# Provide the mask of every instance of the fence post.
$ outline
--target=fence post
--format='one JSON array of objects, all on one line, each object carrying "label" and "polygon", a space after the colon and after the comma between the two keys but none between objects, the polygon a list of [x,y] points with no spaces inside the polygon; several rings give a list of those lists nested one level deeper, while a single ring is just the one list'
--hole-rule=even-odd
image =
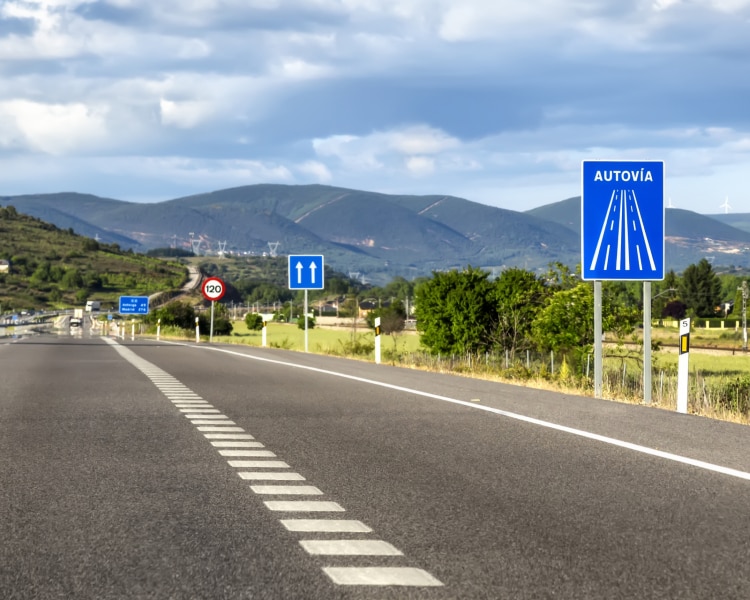
[{"label": "fence post", "polygon": [[550,351],[550,358],[551,370],[551,374],[554,375],[554,351]]}]

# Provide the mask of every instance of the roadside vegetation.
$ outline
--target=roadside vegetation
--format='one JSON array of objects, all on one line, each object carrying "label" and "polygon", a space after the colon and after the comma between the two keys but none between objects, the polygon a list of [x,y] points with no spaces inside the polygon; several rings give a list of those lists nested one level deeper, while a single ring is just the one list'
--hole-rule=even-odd
[{"label": "roadside vegetation", "polygon": [[115,244],[105,244],[19,213],[12,206],[0,207],[0,260],[6,261],[6,270],[0,271],[0,314],[4,312],[82,306],[89,299],[102,301],[102,309],[117,306],[119,295],[149,295],[157,292],[178,289],[187,280],[187,272],[184,265],[123,251]]},{"label": "roadside vegetation", "polygon": [[[562,265],[555,265],[543,277],[520,269],[508,269],[493,281],[485,271],[469,267],[462,271],[441,272],[414,284],[399,279],[382,289],[370,288],[353,291],[339,307],[340,318],[352,323],[349,328],[325,329],[309,321],[309,349],[314,352],[372,360],[374,351],[374,320],[379,315],[381,322],[383,360],[394,365],[476,376],[544,388],[568,390],[575,393],[593,394],[593,288]],[[676,403],[677,355],[672,351],[678,341],[678,319],[691,315],[695,327],[691,346],[727,353],[723,357],[692,351],[690,385],[690,412],[748,423],[750,416],[750,362],[743,350],[742,318],[720,300],[731,291],[742,307],[742,277],[717,275],[708,263],[700,264],[680,277],[671,272],[665,281],[653,285],[653,345],[652,401],[655,406],[673,409]],[[638,283],[604,283],[603,317],[606,334],[603,391],[607,398],[639,403],[643,400],[642,285]],[[292,301],[272,314],[266,330],[268,346],[299,351],[304,348],[303,320],[290,324],[290,313],[301,310]],[[243,320],[233,320],[231,334],[224,336],[215,333],[215,342],[261,345],[263,321],[251,310]],[[350,320],[365,304],[368,308],[360,320]],[[194,336],[193,326],[182,334],[187,340]],[[416,316],[416,331],[405,327]]]},{"label": "roadside vegetation", "polygon": [[[383,287],[374,287],[326,268],[326,290],[309,292],[308,342],[310,351],[372,360],[375,319],[380,318],[383,360],[396,365],[457,373],[587,394],[593,392],[593,286],[564,265],[554,263],[545,274],[510,267],[493,280],[487,272],[477,268],[441,272],[411,281],[398,277]],[[197,265],[205,275],[222,277],[228,285],[225,298],[214,306],[214,338],[217,342],[260,344],[263,318],[271,320],[266,330],[270,347],[297,349],[304,348],[303,293],[287,289],[287,257],[173,257],[169,260],[139,255],[55,227],[6,207],[0,209],[0,258],[7,266],[0,274],[0,311],[80,306],[88,299],[101,300],[103,310],[116,305],[118,295],[147,295],[178,290],[187,278],[185,264]],[[744,330],[748,299],[747,274],[732,269],[718,274],[706,259],[677,274],[670,270],[663,281],[652,283],[653,350],[652,403],[665,408],[675,407],[677,358],[671,348],[677,344],[677,320],[690,316],[694,330],[691,348],[725,353],[721,356],[691,351],[690,412],[748,422],[750,418],[750,371]],[[613,399],[641,402],[644,395],[642,384],[642,284],[638,282],[604,282],[603,287],[603,323],[605,332],[604,395]],[[153,334],[159,324],[162,335],[194,340],[196,317],[203,337],[208,336],[210,312],[198,293],[153,309],[141,325]],[[320,325],[333,318],[352,325],[331,329]]]}]

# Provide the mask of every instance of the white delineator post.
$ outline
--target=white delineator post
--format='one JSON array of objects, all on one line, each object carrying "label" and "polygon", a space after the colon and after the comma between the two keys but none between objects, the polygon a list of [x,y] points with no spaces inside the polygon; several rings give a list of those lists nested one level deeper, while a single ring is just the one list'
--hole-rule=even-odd
[{"label": "white delineator post", "polygon": [[375,360],[376,364],[381,364],[381,334],[380,329],[381,321],[381,317],[375,317]]},{"label": "white delineator post", "polygon": [[200,335],[199,322],[199,318],[197,317],[195,318],[196,336],[196,343],[200,343]]},{"label": "white delineator post", "polygon": [[131,322],[131,340],[132,342],[135,338],[135,319],[132,319]]},{"label": "white delineator post", "polygon": [[687,318],[680,321],[679,353],[678,366],[677,408],[677,412],[686,414],[688,407],[688,386],[689,364],[689,347],[690,325],[690,319]]},{"label": "white delineator post", "polygon": [[156,338],[158,342],[160,339],[160,319],[158,319],[157,322],[157,334]]},{"label": "white delineator post", "polygon": [[267,323],[265,319],[263,319],[262,324],[262,347],[266,347],[267,345]]}]

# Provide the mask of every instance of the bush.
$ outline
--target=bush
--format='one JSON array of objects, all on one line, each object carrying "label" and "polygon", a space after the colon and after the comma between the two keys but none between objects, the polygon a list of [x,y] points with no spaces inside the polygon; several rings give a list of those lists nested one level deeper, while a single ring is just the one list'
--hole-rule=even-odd
[{"label": "bush", "polygon": [[248,329],[257,331],[262,329],[263,325],[263,320],[261,315],[257,313],[248,313],[245,318],[245,323]]},{"label": "bush", "polygon": [[144,319],[149,322],[155,323],[157,319],[161,319],[162,326],[174,326],[183,329],[194,329],[195,325],[195,312],[193,307],[185,303],[179,302],[172,302],[154,311]]},{"label": "bush", "polygon": [[342,353],[345,357],[347,355],[360,356],[366,356],[371,354],[374,352],[375,346],[374,341],[370,342],[361,338],[354,337],[347,341],[339,341],[342,347]]},{"label": "bush", "polygon": [[[301,317],[297,319],[297,324],[298,328],[304,330],[305,328],[305,321],[303,317]],[[307,319],[307,325],[308,329],[313,329],[315,326],[315,321],[313,318],[309,317]]]},{"label": "bush", "polygon": [[750,413],[750,375],[742,375],[732,380],[726,381],[721,384],[714,386],[712,391],[717,403],[721,406],[729,410],[742,414],[746,414]]},{"label": "bush", "polygon": [[[233,328],[232,324],[229,319],[223,316],[219,316],[215,314],[213,321],[213,335],[222,336],[231,335]],[[199,317],[199,324],[202,334],[210,332],[211,322],[210,312],[209,314],[201,314]]]}]

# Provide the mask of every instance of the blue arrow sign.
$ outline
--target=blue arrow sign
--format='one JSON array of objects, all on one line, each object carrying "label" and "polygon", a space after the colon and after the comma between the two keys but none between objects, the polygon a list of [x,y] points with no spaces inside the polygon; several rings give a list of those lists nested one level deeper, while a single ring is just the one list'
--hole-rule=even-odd
[{"label": "blue arrow sign", "polygon": [[644,281],[664,279],[665,230],[664,207],[664,161],[599,161],[593,160],[582,162],[582,218],[581,233],[582,279],[587,280],[631,280]]},{"label": "blue arrow sign", "polygon": [[295,290],[312,289],[324,289],[324,260],[322,255],[288,255],[288,273],[289,289]]},{"label": "blue arrow sign", "polygon": [[148,297],[122,296],[119,299],[119,314],[129,314],[144,315],[149,313],[149,306]]}]

